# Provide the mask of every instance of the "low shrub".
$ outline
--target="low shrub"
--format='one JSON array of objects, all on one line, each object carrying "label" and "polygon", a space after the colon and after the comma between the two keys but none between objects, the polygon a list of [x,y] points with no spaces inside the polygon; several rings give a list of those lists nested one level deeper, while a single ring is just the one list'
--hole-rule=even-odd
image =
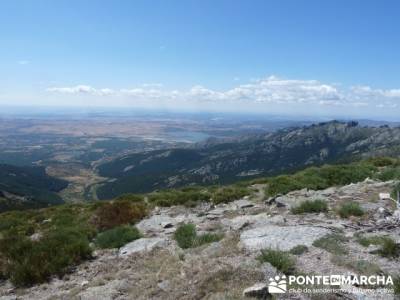
[{"label": "low shrub", "polygon": [[11,230],[16,234],[26,235],[30,235],[34,233],[37,228],[37,220],[34,219],[39,217],[43,215],[37,211],[31,210],[25,211],[11,211],[0,214],[0,239],[1,237],[1,232],[7,232]]},{"label": "low shrub", "polygon": [[290,251],[289,250],[290,254],[297,255],[302,255],[304,253],[308,252],[308,247],[304,245],[300,245],[293,247]]},{"label": "low shrub", "polygon": [[47,233],[42,239],[36,242],[32,241],[27,237],[18,235],[10,234],[3,238],[0,245],[0,252],[7,259],[6,271],[7,277],[9,277],[12,283],[17,286],[27,286],[43,282],[47,280],[53,275],[57,275],[61,276],[67,271],[69,267],[91,256],[91,251],[88,238],[82,232],[66,228]]},{"label": "low shrub", "polygon": [[382,271],[378,265],[367,260],[361,260],[347,259],[345,258],[341,255],[334,255],[331,260],[334,264],[348,268],[356,272],[360,275],[372,276],[373,275],[378,275],[382,274]]},{"label": "low shrub", "polygon": [[[50,207],[38,210],[33,210],[0,214],[0,235],[0,267],[3,276],[9,279],[17,286],[27,286],[45,281],[55,275],[61,276],[74,265],[91,256],[91,250],[88,243],[95,235],[96,231],[94,227],[89,224],[88,220],[93,212],[91,203],[80,204],[76,203]],[[41,239],[33,241],[28,237],[34,233],[40,233]]]},{"label": "low shrub", "polygon": [[398,257],[400,253],[400,249],[396,242],[391,238],[389,237],[384,237],[382,243],[381,242],[381,247],[378,252],[381,256],[389,258],[394,258]]},{"label": "low shrub", "polygon": [[372,163],[374,166],[379,167],[383,167],[397,165],[398,163],[399,162],[395,159],[390,157],[373,157],[375,158],[370,158],[366,160],[368,163]]},{"label": "low shrub", "polygon": [[375,177],[376,178],[382,181],[387,181],[395,179],[400,179],[400,167],[394,167],[390,166],[388,167],[387,167],[377,174]]},{"label": "low shrub", "polygon": [[95,242],[96,246],[102,249],[109,248],[119,248],[128,243],[141,237],[141,235],[137,228],[129,226],[119,226],[108,230],[101,233],[96,237]]},{"label": "low shrub", "polygon": [[289,275],[294,274],[295,270],[295,261],[291,256],[289,253],[283,251],[271,249],[265,249],[261,251],[261,255],[257,258],[262,262],[268,262],[278,270],[287,275]]},{"label": "low shrub", "polygon": [[335,233],[331,233],[333,234],[328,234],[319,239],[318,239],[313,242],[313,246],[324,249],[325,250],[333,254],[338,255],[343,255],[348,253],[348,251],[343,244],[347,242],[347,238],[342,235]]},{"label": "low shrub", "polygon": [[394,258],[398,257],[400,254],[400,248],[397,244],[395,240],[388,236],[380,236],[374,235],[376,236],[361,236],[357,238],[357,242],[362,245],[362,246],[367,247],[371,245],[379,245],[380,247],[377,253],[383,257]]},{"label": "low shrub", "polygon": [[359,274],[362,275],[367,275],[371,276],[374,275],[378,275],[382,273],[382,271],[378,265],[374,263],[370,262],[366,260],[358,260],[354,261],[350,261],[347,266],[354,270]]},{"label": "low shrub", "polygon": [[114,199],[117,201],[126,200],[131,202],[140,203],[144,203],[144,201],[145,199],[143,195],[137,194],[123,194]]},{"label": "low shrub", "polygon": [[209,201],[211,196],[208,190],[194,187],[190,188],[187,188],[179,190],[166,190],[153,193],[149,194],[148,198],[150,203],[154,205],[159,206],[168,207],[174,205],[183,205],[189,207],[195,206],[199,202],[205,201]]},{"label": "low shrub", "polygon": [[340,217],[344,218],[348,218],[351,216],[361,216],[365,213],[359,204],[360,203],[354,202],[346,202],[340,206],[338,213],[339,213]]},{"label": "low shrub", "polygon": [[294,214],[315,213],[325,212],[328,210],[328,206],[326,202],[326,201],[318,199],[314,200],[307,200],[303,202],[298,206],[291,209],[291,212]]},{"label": "low shrub", "polygon": [[361,236],[357,237],[356,241],[361,245],[365,247],[367,247],[371,245],[380,245],[382,244],[384,239],[385,239],[385,236],[380,236],[374,235],[376,236]]},{"label": "low shrub", "polygon": [[174,234],[174,237],[180,247],[184,249],[192,247],[197,234],[196,233],[195,225],[193,224],[185,224],[178,227]]},{"label": "low shrub", "polygon": [[98,230],[106,230],[121,225],[132,224],[144,218],[147,214],[147,206],[143,203],[138,203],[132,202],[128,200],[120,200],[104,204],[97,208],[91,221],[95,225]]},{"label": "low shrub", "polygon": [[199,235],[197,233],[194,224],[184,224],[178,227],[174,234],[174,237],[180,247],[184,249],[201,246],[201,245],[209,243],[218,241],[222,239],[224,235],[218,234],[213,234],[207,233]]},{"label": "low shrub", "polygon": [[29,214],[25,211],[9,211],[11,212],[2,213],[1,216],[0,228],[0,232],[14,228],[18,226],[27,226],[27,219],[29,219]]},{"label": "low shrub", "polygon": [[193,244],[193,247],[198,247],[202,245],[214,242],[216,242],[222,239],[224,235],[220,234],[204,233],[205,234],[198,235],[197,234]]},{"label": "low shrub", "polygon": [[251,192],[249,188],[238,186],[227,186],[229,187],[224,187],[216,189],[216,190],[212,195],[212,201],[214,204],[227,203],[232,201],[237,200],[243,197],[251,194]]},{"label": "low shrub", "polygon": [[291,191],[306,188],[316,190],[327,188],[333,186],[339,186],[361,181],[368,177],[372,177],[377,171],[377,167],[370,163],[364,161],[345,165],[325,165],[321,167],[312,167],[296,173],[292,175],[285,175],[269,178],[266,192],[267,196],[274,196],[278,194],[285,194]]},{"label": "low shrub", "polygon": [[291,191],[301,189],[302,185],[298,182],[295,179],[293,175],[282,175],[280,176],[275,177],[271,178],[268,182],[268,185],[266,190],[266,194],[269,196],[274,196],[278,194],[285,194]]}]

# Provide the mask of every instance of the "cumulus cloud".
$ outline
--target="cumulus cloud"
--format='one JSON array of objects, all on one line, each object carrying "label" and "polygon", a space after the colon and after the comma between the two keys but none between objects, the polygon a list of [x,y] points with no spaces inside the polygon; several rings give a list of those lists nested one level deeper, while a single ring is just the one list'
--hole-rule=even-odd
[{"label": "cumulus cloud", "polygon": [[350,91],[351,96],[354,101],[362,101],[366,103],[370,103],[370,104],[379,108],[393,108],[397,107],[400,100],[400,89],[374,89],[368,86],[355,86],[351,88],[351,93]]},{"label": "cumulus cloud", "polygon": [[391,89],[387,90],[379,89],[372,89],[371,87],[367,86],[354,86],[356,87],[352,87],[352,91],[357,95],[362,96],[371,96],[380,97],[395,98],[399,98],[400,96],[400,89]]},{"label": "cumulus cloud", "polygon": [[386,107],[396,107],[400,100],[400,89],[374,89],[368,86],[341,87],[335,84],[329,84],[314,80],[286,79],[274,76],[270,76],[265,78],[252,81],[246,84],[240,84],[230,89],[221,91],[208,88],[201,85],[196,85],[186,90],[168,90],[161,84],[143,84],[137,87],[115,90],[107,88],[97,88],[86,85],[79,85],[71,87],[50,87],[46,91],[74,95],[83,95],[102,96],[123,97],[127,99],[149,101],[149,100],[166,101],[178,101],[198,103],[202,103],[206,102],[223,104],[225,103],[274,104],[299,104],[321,106],[354,107],[363,107],[370,106],[383,108]]},{"label": "cumulus cloud", "polygon": [[129,96],[136,98],[145,99],[145,98],[154,99],[158,99],[167,98],[169,97],[168,93],[166,93],[158,89],[152,88],[134,88],[132,89],[124,89],[120,90],[120,94],[122,95]]},{"label": "cumulus cloud", "polygon": [[67,94],[86,94],[100,96],[105,96],[114,95],[115,93],[112,89],[106,88],[97,89],[87,85],[76,85],[78,86],[68,87],[53,87],[45,89],[49,92],[55,92]]}]

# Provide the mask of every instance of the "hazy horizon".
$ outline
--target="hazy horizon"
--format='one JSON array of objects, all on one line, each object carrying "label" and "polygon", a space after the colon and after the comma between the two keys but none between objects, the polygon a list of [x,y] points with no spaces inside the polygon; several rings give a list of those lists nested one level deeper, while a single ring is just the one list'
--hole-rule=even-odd
[{"label": "hazy horizon", "polygon": [[262,120],[271,122],[278,121],[298,121],[323,122],[336,120],[341,121],[368,121],[394,123],[399,123],[397,116],[389,117],[378,116],[350,115],[310,114],[273,113],[252,111],[244,112],[235,111],[209,110],[201,110],[179,109],[169,108],[169,109],[130,107],[94,106],[90,107],[78,106],[55,106],[33,105],[4,105],[0,104],[0,117],[15,117],[38,118],[49,117],[53,118],[72,117],[108,117],[112,118],[131,117],[144,117],[167,116],[172,118],[181,117],[190,119],[199,117],[220,118],[225,118],[235,120],[245,119],[249,120],[253,119],[258,121]]}]

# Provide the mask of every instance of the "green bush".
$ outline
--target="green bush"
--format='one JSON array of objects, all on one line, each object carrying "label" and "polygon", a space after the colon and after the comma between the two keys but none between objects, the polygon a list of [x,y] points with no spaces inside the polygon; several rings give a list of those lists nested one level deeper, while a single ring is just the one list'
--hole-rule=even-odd
[{"label": "green bush", "polygon": [[378,173],[375,177],[380,180],[382,181],[386,181],[396,179],[400,179],[400,167],[386,167],[385,169]]},{"label": "green bush", "polygon": [[[69,204],[49,207],[44,209],[0,214],[0,224],[5,225],[0,227],[0,267],[3,277],[9,278],[17,286],[25,286],[43,282],[55,275],[61,276],[74,265],[85,259],[90,257],[91,251],[89,244],[90,239],[95,236],[95,228],[88,223],[92,210],[93,204]],[[29,236],[34,233],[39,233],[43,236],[37,241],[31,241]]]},{"label": "green bush", "polygon": [[141,235],[137,228],[129,226],[119,226],[108,230],[101,233],[96,237],[95,242],[96,246],[103,249],[108,248],[119,248],[128,243],[141,237]]},{"label": "green bush", "polygon": [[347,266],[352,269],[356,271],[358,274],[363,275],[369,275],[369,276],[382,274],[381,273],[382,271],[378,265],[369,261],[365,260],[358,260],[354,261],[350,261]]},{"label": "green bush", "polygon": [[399,246],[397,244],[392,238],[388,237],[384,237],[382,243],[381,242],[381,247],[378,252],[381,256],[389,258],[395,258],[399,256],[400,252]]},{"label": "green bush", "polygon": [[387,236],[378,236],[374,235],[376,236],[362,236],[357,238],[357,242],[362,245],[362,246],[367,247],[372,244],[373,245],[380,245],[378,252],[381,256],[390,258],[394,258],[399,256],[400,254],[400,248],[397,244],[391,237]]},{"label": "green bush", "polygon": [[132,224],[144,218],[147,214],[147,208],[145,204],[138,202],[138,203],[125,200],[113,201],[115,202],[105,203],[96,209],[91,221],[95,225],[98,230],[104,230],[113,228],[121,225]]},{"label": "green bush", "polygon": [[268,185],[265,193],[269,196],[274,196],[278,194],[285,194],[291,191],[304,188],[316,190],[327,188],[333,186],[338,186],[361,181],[368,177],[370,177],[377,172],[377,168],[372,163],[364,162],[355,163],[344,165],[325,165],[321,167],[312,167],[296,173],[292,175],[284,175],[273,177],[268,180]]},{"label": "green bush", "polygon": [[47,280],[53,275],[57,275],[61,276],[67,271],[69,267],[91,256],[91,250],[87,237],[79,231],[72,229],[66,228],[49,232],[40,240],[35,242],[24,236],[11,234],[6,236],[1,240],[0,249],[1,255],[5,257],[7,261],[6,270],[7,277],[11,278],[11,282],[17,286],[27,286],[43,282]]},{"label": "green bush", "polygon": [[315,213],[325,212],[329,209],[328,208],[326,201],[318,199],[314,200],[307,200],[303,202],[298,206],[291,209],[291,212],[294,214]]},{"label": "green bush", "polygon": [[209,243],[218,241],[222,239],[223,235],[206,233],[204,234],[198,235],[195,228],[195,224],[184,224],[178,227],[174,234],[174,237],[180,247],[184,249],[201,246],[201,245]]},{"label": "green bush", "polygon": [[380,245],[382,244],[384,239],[385,239],[385,236],[378,236],[374,235],[376,236],[361,236],[357,237],[356,241],[361,245],[365,247],[367,247],[371,245]]},{"label": "green bush", "polygon": [[289,251],[289,252],[294,255],[300,255],[306,252],[308,252],[308,247],[304,245],[299,245],[294,247]]},{"label": "green bush", "polygon": [[144,202],[144,196],[139,194],[123,194],[114,199],[117,201],[125,200],[133,202],[138,203]]},{"label": "green bush", "polygon": [[227,203],[232,201],[237,200],[243,197],[251,194],[251,190],[245,187],[235,186],[229,186],[227,187],[218,188],[212,195],[212,201],[214,204]]},{"label": "green bush", "polygon": [[314,240],[313,246],[324,249],[329,252],[336,255],[343,255],[348,253],[348,251],[343,244],[343,243],[347,242],[347,238],[346,238],[342,235],[335,233],[331,233],[333,234],[328,234],[319,239],[318,238],[315,242]]},{"label": "green bush", "polygon": [[382,167],[395,165],[398,163],[396,159],[389,157],[375,157],[367,160],[368,163],[372,163],[374,166],[378,167]]},{"label": "green bush", "polygon": [[382,271],[378,265],[367,260],[362,260],[348,259],[342,255],[335,255],[331,258],[331,262],[339,266],[344,266],[342,267],[348,268],[357,272],[357,274],[369,276],[382,274]]},{"label": "green bush", "polygon": [[197,235],[196,237],[193,244],[193,247],[198,247],[202,245],[214,242],[216,242],[222,239],[224,235],[220,234],[204,233],[205,234]]},{"label": "green bush", "polygon": [[271,249],[265,249],[261,251],[261,255],[257,258],[262,262],[268,262],[278,270],[287,275],[289,275],[294,274],[295,270],[295,260],[291,257],[289,253],[283,251]]},{"label": "green bush", "polygon": [[180,247],[184,249],[192,247],[197,234],[196,233],[195,225],[193,224],[185,224],[178,227],[174,234],[174,237]]},{"label": "green bush", "polygon": [[26,220],[30,219],[29,211],[9,211],[11,212],[6,212],[1,214],[0,225],[0,232],[15,228],[21,226],[26,228],[31,226],[30,225]]},{"label": "green bush", "polygon": [[274,196],[278,194],[285,194],[291,191],[301,189],[302,185],[298,182],[296,180],[293,175],[283,175],[275,177],[274,177],[269,180],[266,192],[268,196]]},{"label": "green bush", "polygon": [[150,203],[157,206],[161,206],[166,207],[174,205],[182,205],[190,207],[195,206],[198,202],[209,201],[211,196],[209,192],[205,189],[196,188],[195,186],[191,188],[187,188],[179,190],[166,190],[153,193],[149,194],[148,198]]},{"label": "green bush", "polygon": [[348,218],[351,216],[362,216],[364,213],[363,209],[360,207],[359,203],[355,202],[347,202],[343,204],[342,204],[338,212],[341,218]]}]

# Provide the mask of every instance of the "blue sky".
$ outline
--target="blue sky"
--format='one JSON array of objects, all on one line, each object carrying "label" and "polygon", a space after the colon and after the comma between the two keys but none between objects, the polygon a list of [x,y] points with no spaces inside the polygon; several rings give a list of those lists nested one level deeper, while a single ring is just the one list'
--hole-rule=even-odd
[{"label": "blue sky", "polygon": [[400,112],[400,33],[400,1],[357,1],[353,0],[317,1],[296,0],[288,1],[218,1],[121,1],[75,1],[5,0],[0,2],[0,104],[37,105],[132,106],[182,108],[208,110],[239,110],[294,113],[301,111],[316,114],[330,113],[393,116]]}]

